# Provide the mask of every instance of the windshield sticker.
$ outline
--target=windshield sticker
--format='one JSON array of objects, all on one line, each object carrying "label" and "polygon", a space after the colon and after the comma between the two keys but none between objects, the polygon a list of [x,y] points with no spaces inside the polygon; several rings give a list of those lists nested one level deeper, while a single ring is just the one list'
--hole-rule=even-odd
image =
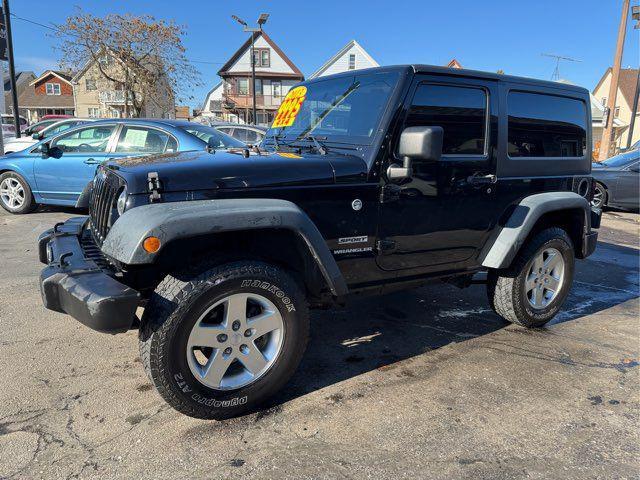
[{"label": "windshield sticker", "polygon": [[293,153],[287,152],[277,152],[277,156],[278,155],[285,158],[290,158],[297,159],[304,158],[301,156]]},{"label": "windshield sticker", "polygon": [[306,96],[307,90],[306,86],[300,86],[290,90],[279,108],[271,128],[277,128],[288,127],[294,124],[295,119],[301,108]]}]

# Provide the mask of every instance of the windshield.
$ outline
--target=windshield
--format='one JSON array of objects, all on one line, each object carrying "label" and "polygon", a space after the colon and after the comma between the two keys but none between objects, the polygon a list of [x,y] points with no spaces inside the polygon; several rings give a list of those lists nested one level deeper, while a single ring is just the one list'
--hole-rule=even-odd
[{"label": "windshield", "polygon": [[618,155],[610,158],[602,162],[603,165],[614,168],[623,167],[637,160],[640,156],[640,151],[636,150],[623,154]]},{"label": "windshield", "polygon": [[207,144],[211,138],[216,142],[214,148],[242,148],[247,146],[238,140],[215,129],[214,128],[202,125],[195,124],[193,125],[185,126],[180,128],[190,134],[202,140]]},{"label": "windshield", "polygon": [[270,129],[267,133],[267,141],[277,135],[277,140],[283,139],[294,140],[301,139],[309,135],[329,141],[343,143],[367,145],[371,143],[399,77],[400,72],[379,72],[328,79],[302,85],[291,90],[283,102]]}]

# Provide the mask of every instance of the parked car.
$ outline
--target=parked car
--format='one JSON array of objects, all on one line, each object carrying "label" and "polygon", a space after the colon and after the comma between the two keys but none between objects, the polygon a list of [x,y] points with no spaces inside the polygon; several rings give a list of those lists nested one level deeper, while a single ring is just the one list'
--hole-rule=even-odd
[{"label": "parked car", "polygon": [[54,119],[49,119],[47,120],[41,120],[28,126],[22,133],[26,136],[30,136],[55,123],[60,120]]},{"label": "parked car", "polygon": [[210,127],[182,121],[169,120],[114,119],[96,121],[88,125],[82,125],[41,141],[24,150],[0,157],[0,205],[6,210],[15,214],[27,213],[40,204],[74,206],[80,194],[94,175],[97,165],[106,160],[183,151],[245,147],[242,143]]},{"label": "parked car", "polygon": [[52,123],[39,131],[34,132],[31,136],[27,134],[31,127],[26,130],[24,135],[19,138],[13,138],[6,141],[4,145],[5,154],[7,154],[23,150],[28,147],[35,144],[44,139],[49,138],[62,132],[69,129],[85,123],[95,121],[95,119],[68,118],[70,119],[58,120],[51,120]]},{"label": "parked car", "polygon": [[239,140],[248,145],[256,145],[260,143],[264,137],[267,131],[267,128],[251,125],[222,122],[211,122],[210,125],[218,130]]},{"label": "parked car", "polygon": [[637,211],[640,207],[640,149],[636,148],[610,158],[600,163],[593,163],[592,175],[596,182],[592,205],[599,208],[610,206],[625,209]]},{"label": "parked car", "polygon": [[[3,138],[7,138],[15,135],[15,123],[13,115],[9,114],[2,114],[2,130]],[[19,116],[20,132],[23,133],[28,126],[28,122],[25,117]]]},{"label": "parked car", "polygon": [[48,114],[50,115],[45,115],[40,119],[43,120],[47,120],[51,119],[56,120],[60,120],[69,118],[73,118],[73,115],[57,114]]},{"label": "parked car", "polygon": [[[199,418],[227,418],[245,413],[285,386],[303,356],[309,333],[309,308],[335,308],[355,294],[379,294],[443,279],[461,287],[485,280],[489,304],[503,319],[528,328],[542,327],[559,312],[571,289],[576,261],[595,251],[601,211],[590,206],[591,171],[589,91],[576,86],[489,73],[416,65],[353,71],[303,82],[290,90],[260,148],[209,154],[203,151],[103,163],[78,204],[88,206],[89,216],[70,219],[41,234],[38,244],[39,258],[46,265],[39,279],[45,307],[68,314],[94,330],[112,333],[138,328],[141,358],[145,371],[163,398],[179,412]],[[139,323],[134,315],[141,304],[146,306]]]}]

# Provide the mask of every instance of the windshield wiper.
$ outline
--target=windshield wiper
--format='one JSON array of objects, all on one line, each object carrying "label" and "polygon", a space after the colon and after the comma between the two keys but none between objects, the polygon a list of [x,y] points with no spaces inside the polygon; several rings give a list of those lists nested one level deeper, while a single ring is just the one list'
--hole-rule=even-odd
[{"label": "windshield wiper", "polygon": [[321,144],[315,136],[311,134],[307,134],[307,135],[303,137],[299,137],[298,140],[302,139],[311,140],[314,145],[316,149],[320,154],[321,155],[326,155],[327,151],[327,147],[322,144]]}]

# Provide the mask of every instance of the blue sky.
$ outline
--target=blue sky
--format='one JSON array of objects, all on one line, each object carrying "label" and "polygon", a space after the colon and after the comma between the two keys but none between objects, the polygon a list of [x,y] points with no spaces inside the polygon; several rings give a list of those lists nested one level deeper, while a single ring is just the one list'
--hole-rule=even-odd
[{"label": "blue sky", "polygon": [[[159,18],[172,19],[186,27],[188,33],[184,40],[189,59],[215,64],[196,64],[202,75],[204,86],[196,91],[191,106],[199,106],[209,88],[218,80],[216,72],[246,38],[239,25],[229,18],[232,13],[252,22],[263,11],[271,14],[265,30],[307,76],[351,39],[356,39],[381,64],[422,63],[443,65],[455,57],[467,68],[491,71],[502,69],[509,74],[549,79],[555,66],[553,59],[540,56],[544,52],[565,55],[582,61],[561,64],[561,77],[592,90],[606,68],[612,63],[622,0],[496,0],[444,2],[436,0],[399,0],[392,3],[380,0],[262,1],[182,0],[108,0],[79,1],[10,0],[13,14],[42,23],[62,23],[78,4],[87,12],[97,15],[112,13],[152,14]],[[48,37],[46,29],[13,18],[14,45],[17,69],[33,70],[37,73],[56,66],[55,39]],[[634,30],[629,18],[623,66],[639,67],[639,30]]]}]

